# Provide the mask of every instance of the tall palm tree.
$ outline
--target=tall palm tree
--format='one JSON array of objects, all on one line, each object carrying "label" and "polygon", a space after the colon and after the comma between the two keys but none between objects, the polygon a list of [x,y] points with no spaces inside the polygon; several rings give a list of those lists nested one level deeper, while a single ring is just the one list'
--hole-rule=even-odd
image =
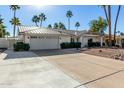
[{"label": "tall palm tree", "polygon": [[118,9],[115,22],[114,27],[114,44],[116,41],[116,31],[118,18],[120,13],[121,5],[120,6],[119,4]]},{"label": "tall palm tree", "polygon": [[106,18],[107,22],[108,21],[108,17],[106,7],[106,5],[102,5],[102,7],[103,7]]},{"label": "tall palm tree", "polygon": [[[10,20],[10,22],[11,24],[16,26],[21,25],[19,18],[15,18],[17,17],[13,18]],[[15,34],[14,32],[14,36],[15,38]]]},{"label": "tall palm tree", "polygon": [[40,20],[40,27],[42,27],[42,22],[46,20],[47,18],[45,14],[43,13],[42,12],[39,16]]},{"label": "tall palm tree", "polygon": [[[112,39],[111,38],[111,6],[110,5],[106,6],[107,5],[102,5],[102,7],[103,7],[106,18],[108,25],[109,38],[109,45],[111,46]],[[109,9],[106,9],[107,8]]]},{"label": "tall palm tree", "polygon": [[78,22],[75,23],[75,26],[77,31],[80,26],[80,23]]},{"label": "tall palm tree", "polygon": [[67,11],[66,16],[68,19],[68,30],[70,30],[70,18],[73,16],[72,11],[68,10],[70,11]]},{"label": "tall palm tree", "polygon": [[[17,18],[16,17],[16,12],[19,8],[20,10],[20,6],[16,5],[10,5],[10,9],[12,10],[14,14],[13,19]],[[15,35],[16,25],[13,25],[13,37],[15,37]]]},{"label": "tall palm tree", "polygon": [[109,44],[111,47],[112,43],[111,30],[111,7],[112,6],[108,5],[108,23],[109,35]]},{"label": "tall palm tree", "polygon": [[37,15],[34,15],[32,18],[32,23],[33,21],[36,25],[37,27],[38,25],[38,23],[40,19]]}]

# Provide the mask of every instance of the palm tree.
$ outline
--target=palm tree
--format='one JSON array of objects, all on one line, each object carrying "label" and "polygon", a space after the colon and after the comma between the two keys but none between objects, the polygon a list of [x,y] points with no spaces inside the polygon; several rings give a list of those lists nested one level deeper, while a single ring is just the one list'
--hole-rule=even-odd
[{"label": "palm tree", "polygon": [[32,18],[32,23],[33,21],[36,25],[37,27],[38,25],[38,23],[40,19],[37,15],[34,15]]},{"label": "palm tree", "polygon": [[3,22],[3,17],[2,19],[0,14],[0,24],[4,23]]},{"label": "palm tree", "polygon": [[[16,17],[16,11],[21,8],[17,5],[10,5],[10,8],[14,13],[13,19],[17,18]],[[13,28],[13,37],[15,37],[15,35],[16,25],[14,23]]]},{"label": "palm tree", "polygon": [[73,16],[72,11],[68,10],[70,11],[67,11],[66,16],[68,19],[68,30],[70,30],[70,18]]},{"label": "palm tree", "polygon": [[121,34],[119,35],[124,36],[124,33],[122,32],[119,33]]},{"label": "palm tree", "polygon": [[77,31],[80,26],[80,23],[78,22],[75,23],[75,26]]},{"label": "palm tree", "polygon": [[3,24],[3,17],[2,19],[0,14],[0,27],[1,37],[5,36],[4,35],[5,28],[6,28]]},{"label": "palm tree", "polygon": [[114,44],[116,41],[116,31],[117,23],[120,11],[121,7],[121,4],[120,6],[119,4],[118,9],[115,22],[114,29]]},{"label": "palm tree", "polygon": [[[111,38],[111,6],[110,5],[106,6],[107,5],[102,5],[102,7],[103,7],[106,18],[108,25],[109,38],[109,45],[111,46],[112,39]],[[107,7],[108,9],[109,10],[106,9]],[[108,13],[107,14],[107,12],[108,12]]]},{"label": "palm tree", "polygon": [[9,22],[13,25],[16,25],[17,26],[21,24],[19,20],[19,18],[11,18],[13,19]]},{"label": "palm tree", "polygon": [[108,5],[108,23],[109,35],[109,46],[113,45],[112,44],[112,43],[111,30],[111,7],[112,6]]},{"label": "palm tree", "polygon": [[2,24],[0,24],[0,37],[4,37],[5,35],[5,30],[6,32],[5,28],[7,27]]},{"label": "palm tree", "polygon": [[11,35],[10,34],[9,32],[5,32],[5,34],[7,37]]},{"label": "palm tree", "polygon": [[58,25],[58,29],[65,30],[66,30],[66,29],[65,25],[61,22],[59,22]]},{"label": "palm tree", "polygon": [[106,19],[108,23],[108,17],[106,7],[106,5],[102,5],[103,7],[106,18]]},{"label": "palm tree", "polygon": [[56,29],[58,29],[58,23],[54,23],[54,24],[53,28]]},{"label": "palm tree", "polygon": [[[10,22],[11,24],[16,26],[21,25],[19,18],[15,18],[17,17],[13,18],[10,20]],[[15,34],[14,32],[14,36],[15,38]]]},{"label": "palm tree", "polygon": [[40,21],[40,27],[42,27],[42,22],[46,20],[47,18],[44,13],[42,13],[39,15]]},{"label": "palm tree", "polygon": [[51,29],[52,27],[52,25],[50,23],[47,28]]}]

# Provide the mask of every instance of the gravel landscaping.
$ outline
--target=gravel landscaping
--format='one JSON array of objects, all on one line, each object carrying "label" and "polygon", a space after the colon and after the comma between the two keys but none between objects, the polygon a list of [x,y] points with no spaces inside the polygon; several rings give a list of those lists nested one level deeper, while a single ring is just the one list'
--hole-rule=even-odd
[{"label": "gravel landscaping", "polygon": [[91,49],[87,49],[83,50],[85,49],[80,50],[84,53],[98,56],[110,58],[119,60],[123,60],[124,62],[124,49],[112,48],[92,48]]}]

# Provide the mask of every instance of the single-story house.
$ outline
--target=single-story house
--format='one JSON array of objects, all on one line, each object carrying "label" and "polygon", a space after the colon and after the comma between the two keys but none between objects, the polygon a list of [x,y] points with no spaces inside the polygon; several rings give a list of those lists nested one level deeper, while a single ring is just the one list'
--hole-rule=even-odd
[{"label": "single-story house", "polygon": [[21,38],[19,39],[26,43],[29,43],[30,47],[30,50],[35,50],[50,49],[60,49],[60,44],[63,42],[81,42],[81,47],[83,47],[87,46],[88,40],[91,39],[92,39],[94,43],[95,42],[99,41],[100,43],[100,36],[97,34],[93,34],[88,31],[84,30],[83,31],[67,30],[63,30],[53,29],[43,28],[31,26],[18,26],[18,38]]},{"label": "single-story house", "polygon": [[[124,43],[124,36],[118,35],[116,37],[116,43],[114,44],[121,46],[122,48],[122,43]],[[109,40],[109,36],[107,34],[105,37],[105,41],[108,42]],[[112,35],[112,41],[114,41],[114,35]]]}]

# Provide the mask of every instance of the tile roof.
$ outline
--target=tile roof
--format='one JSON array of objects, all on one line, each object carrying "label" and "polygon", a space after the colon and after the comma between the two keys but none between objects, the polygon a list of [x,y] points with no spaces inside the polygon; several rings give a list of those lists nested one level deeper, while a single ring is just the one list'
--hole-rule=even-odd
[{"label": "tile roof", "polygon": [[88,33],[90,32],[86,30],[81,31],[71,30],[65,30],[51,29],[44,28],[33,26],[18,26],[19,33],[23,33],[32,34],[49,34],[60,35],[64,35],[77,36],[82,36],[80,35],[85,34],[94,35],[92,33]]}]

